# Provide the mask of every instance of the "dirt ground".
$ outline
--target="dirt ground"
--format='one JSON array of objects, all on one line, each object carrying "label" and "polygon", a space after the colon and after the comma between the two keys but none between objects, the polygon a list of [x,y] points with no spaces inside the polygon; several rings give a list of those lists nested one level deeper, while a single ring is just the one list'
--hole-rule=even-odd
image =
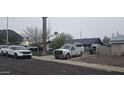
[{"label": "dirt ground", "polygon": [[74,58],[70,59],[73,61],[77,61],[91,63],[99,64],[113,66],[124,67],[124,56],[108,56],[95,54],[93,55],[87,54],[82,57],[78,58]]}]

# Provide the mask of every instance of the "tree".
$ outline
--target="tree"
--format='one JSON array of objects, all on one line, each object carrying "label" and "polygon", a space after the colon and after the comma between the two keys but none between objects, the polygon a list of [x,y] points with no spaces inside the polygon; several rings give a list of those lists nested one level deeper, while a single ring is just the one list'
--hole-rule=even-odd
[{"label": "tree", "polygon": [[24,37],[27,37],[31,42],[32,40],[32,44],[36,45],[38,48],[38,53],[39,51],[40,46],[41,48],[42,40],[42,30],[41,30],[36,27],[35,28],[29,27],[31,28],[27,28],[26,30],[23,30],[26,36]]},{"label": "tree", "polygon": [[[10,44],[18,44],[22,43],[23,39],[21,35],[12,30],[8,30],[9,35],[8,33],[8,39]],[[6,34],[7,30],[0,30],[0,44],[5,44],[6,42]]]},{"label": "tree", "polygon": [[105,44],[109,43],[110,39],[109,37],[105,36],[103,39],[103,43],[107,43]]},{"label": "tree", "polygon": [[58,36],[54,38],[51,43],[51,48],[55,49],[59,48],[64,44],[65,40],[69,40],[73,38],[70,34],[66,33],[61,33],[57,35]]},{"label": "tree", "polygon": [[[29,27],[25,30],[22,31],[24,31],[23,36],[29,39],[33,44],[34,46],[35,44],[38,48],[38,53],[39,51],[39,49],[43,43],[43,36],[42,38],[43,34],[41,29],[38,29],[38,27],[32,28],[33,27]],[[51,28],[49,23],[48,28],[46,34],[46,40],[49,41],[52,36],[51,33]]]}]

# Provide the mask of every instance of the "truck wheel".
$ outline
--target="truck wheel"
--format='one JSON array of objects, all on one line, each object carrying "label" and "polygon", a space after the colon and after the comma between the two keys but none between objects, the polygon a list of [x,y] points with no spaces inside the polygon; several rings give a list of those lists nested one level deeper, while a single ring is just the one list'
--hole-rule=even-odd
[{"label": "truck wheel", "polygon": [[57,55],[56,57],[55,55],[55,59],[58,59]]},{"label": "truck wheel", "polygon": [[70,54],[66,54],[66,58],[65,56],[66,59],[70,59]]},{"label": "truck wheel", "polygon": [[82,56],[83,54],[83,52],[81,52],[79,56]]}]

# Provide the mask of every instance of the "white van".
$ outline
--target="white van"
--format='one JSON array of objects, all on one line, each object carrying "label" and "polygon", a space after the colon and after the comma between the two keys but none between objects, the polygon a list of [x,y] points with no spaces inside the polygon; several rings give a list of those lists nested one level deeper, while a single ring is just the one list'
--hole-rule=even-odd
[{"label": "white van", "polygon": [[92,44],[91,46],[91,50],[92,49],[94,53],[98,53],[99,45],[97,44]]}]

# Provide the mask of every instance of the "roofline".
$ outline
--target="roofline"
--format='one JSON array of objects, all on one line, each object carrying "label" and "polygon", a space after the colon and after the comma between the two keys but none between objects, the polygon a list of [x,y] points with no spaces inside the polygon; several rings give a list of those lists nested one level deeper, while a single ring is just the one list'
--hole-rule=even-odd
[{"label": "roofline", "polygon": [[[79,40],[90,39],[98,39],[102,40],[99,38],[84,38],[80,39],[71,39],[74,40]],[[68,41],[68,40],[67,39],[67,41]]]}]

